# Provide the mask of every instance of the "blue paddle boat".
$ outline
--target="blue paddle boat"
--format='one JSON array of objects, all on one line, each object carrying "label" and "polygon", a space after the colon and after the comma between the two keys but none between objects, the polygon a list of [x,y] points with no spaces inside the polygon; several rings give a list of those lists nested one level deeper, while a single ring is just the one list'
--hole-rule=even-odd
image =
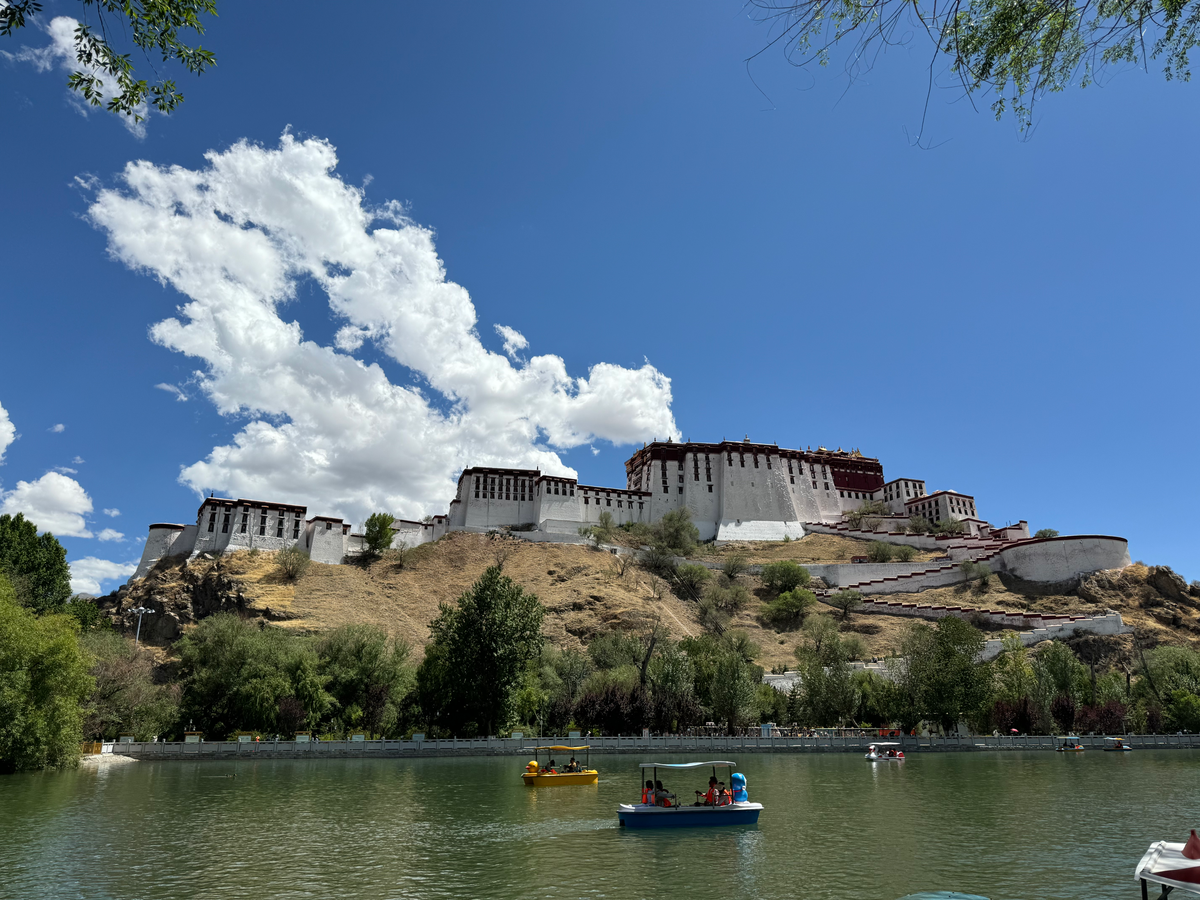
[{"label": "blue paddle boat", "polygon": [[[703,761],[688,763],[640,763],[640,780],[650,773],[650,783],[642,792],[642,802],[635,804],[620,804],[618,810],[619,825],[630,828],[701,827],[756,824],[763,805],[748,800],[745,775],[732,771],[736,763],[729,761]],[[658,770],[675,772],[712,768],[709,792],[695,791],[696,802],[681,806],[675,794],[663,789],[658,778]],[[728,779],[729,789],[724,789],[717,776],[718,768],[732,773]]]}]

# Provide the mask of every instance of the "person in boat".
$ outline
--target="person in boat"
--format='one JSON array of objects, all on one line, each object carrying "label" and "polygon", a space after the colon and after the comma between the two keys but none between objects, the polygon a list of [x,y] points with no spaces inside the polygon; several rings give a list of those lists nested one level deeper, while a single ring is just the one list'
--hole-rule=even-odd
[{"label": "person in boat", "polygon": [[577,773],[581,771],[579,765],[574,757],[572,756],[563,772],[570,773]]},{"label": "person in boat", "polygon": [[723,806],[732,803],[732,793],[726,786],[724,782],[718,782],[717,795],[718,800],[717,805]]},{"label": "person in boat", "polygon": [[664,807],[673,807],[676,796],[665,789],[660,779],[654,782],[655,789],[654,796],[656,805]]},{"label": "person in boat", "polygon": [[655,801],[655,789],[654,782],[650,780],[646,780],[642,795],[642,799],[641,801],[643,805],[654,805]]},{"label": "person in boat", "polygon": [[696,792],[698,798],[694,806],[715,806],[720,804],[720,791],[718,786],[718,782],[715,776],[710,776],[707,793]]},{"label": "person in boat", "polygon": [[550,758],[547,768],[543,770],[542,774],[558,774],[555,760],[551,759]]}]

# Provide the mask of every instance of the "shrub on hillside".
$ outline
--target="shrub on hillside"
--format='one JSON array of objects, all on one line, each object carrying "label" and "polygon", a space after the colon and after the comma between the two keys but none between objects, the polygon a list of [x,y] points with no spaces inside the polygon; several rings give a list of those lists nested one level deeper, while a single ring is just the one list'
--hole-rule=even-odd
[{"label": "shrub on hillside", "polygon": [[777,593],[784,593],[809,584],[811,577],[807,569],[790,560],[771,563],[763,565],[760,577],[763,583],[770,591]]},{"label": "shrub on hillside", "polygon": [[841,590],[829,597],[827,601],[829,604],[842,611],[842,616],[843,620],[847,618],[850,611],[863,603],[862,595],[856,591],[850,590]]},{"label": "shrub on hillside", "polygon": [[873,541],[869,543],[867,550],[867,556],[872,562],[881,563],[889,562],[893,557],[893,548],[890,544],[880,541]]},{"label": "shrub on hillside", "polygon": [[704,585],[711,577],[710,571],[704,566],[697,564],[684,564],[677,567],[675,571],[675,589],[681,598],[694,601],[699,599]]},{"label": "shrub on hillside", "polygon": [[678,556],[687,556],[693,552],[699,540],[699,532],[691,520],[690,509],[684,508],[666,513],[651,529],[653,546]]},{"label": "shrub on hillside", "polygon": [[388,512],[376,512],[369,516],[364,527],[364,541],[368,552],[372,554],[379,554],[390,546],[394,535],[393,527],[394,517]]},{"label": "shrub on hillside", "polygon": [[906,528],[907,532],[911,534],[928,534],[931,529],[931,525],[928,519],[922,515],[914,515],[909,518]]},{"label": "shrub on hillside", "polygon": [[915,559],[917,552],[916,548],[909,545],[895,545],[893,548],[893,557],[896,561],[903,562],[910,562]]},{"label": "shrub on hillside", "polygon": [[726,557],[722,563],[722,573],[729,579],[734,579],[748,569],[748,561],[744,555],[737,553],[733,553]]},{"label": "shrub on hillside", "polygon": [[934,527],[934,533],[940,535],[954,535],[963,533],[965,529],[964,523],[958,519],[951,517],[947,519],[939,521]]},{"label": "shrub on hillside", "polygon": [[652,546],[649,550],[644,551],[640,556],[641,565],[652,573],[661,577],[672,578],[676,570],[675,556],[670,551],[658,546]]},{"label": "shrub on hillside", "polygon": [[888,515],[890,511],[883,501],[872,500],[863,502],[859,508],[844,514],[845,521],[853,529],[865,528],[869,527],[869,531],[879,526],[879,517]]},{"label": "shrub on hillside", "polygon": [[287,578],[294,581],[303,576],[309,567],[311,560],[308,552],[297,546],[292,546],[276,552],[276,565],[280,572]]},{"label": "shrub on hillside", "polygon": [[762,617],[764,621],[782,631],[791,631],[799,627],[807,614],[816,604],[816,597],[812,592],[801,588],[795,589],[781,593],[773,600],[764,606]]}]

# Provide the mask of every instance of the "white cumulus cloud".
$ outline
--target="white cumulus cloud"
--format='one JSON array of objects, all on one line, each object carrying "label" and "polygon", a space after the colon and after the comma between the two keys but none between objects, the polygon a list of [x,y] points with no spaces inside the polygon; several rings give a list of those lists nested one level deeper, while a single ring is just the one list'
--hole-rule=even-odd
[{"label": "white cumulus cloud", "polygon": [[102,511],[104,515],[111,517],[117,517],[121,514],[119,509],[115,508],[104,508]]},{"label": "white cumulus cloud", "polygon": [[[232,439],[181,470],[181,481],[201,493],[206,487],[255,498],[307,502],[314,512],[346,515],[357,521],[378,508],[409,517],[445,510],[463,465],[535,466],[554,473],[570,473],[555,451],[603,440],[620,445],[678,433],[671,413],[671,381],[648,362],[635,369],[596,361],[585,375],[571,375],[562,357],[544,354],[519,363],[485,349],[478,335],[476,310],[465,288],[447,280],[431,231],[406,218],[398,203],[369,207],[362,189],[347,184],[336,174],[337,154],[328,142],[284,135],[276,149],[241,142],[222,152],[209,151],[206,168],[160,167],[144,161],[128,163],[119,187],[99,190],[89,211],[91,221],[108,235],[110,254],[132,269],[148,272],[186,296],[177,316],[156,323],[150,332],[156,343],[199,360],[195,383],[221,413],[244,421]],[[340,329],[332,347],[308,340],[288,305],[302,280],[322,287]],[[367,342],[408,369],[422,387],[393,383],[381,368],[352,355]]]},{"label": "white cumulus cloud", "polygon": [[[75,42],[75,31],[79,24],[78,20],[67,16],[56,16],[44,28],[50,38],[50,44],[40,48],[22,47],[17,53],[0,51],[0,55],[12,61],[31,63],[38,72],[47,72],[57,68],[63,71],[74,72],[78,71],[96,75],[100,80],[102,97],[106,100],[120,92],[116,80],[107,74],[83,65],[79,62]],[[145,121],[148,107],[143,101],[136,109],[140,122],[133,116],[121,115],[124,126],[138,138],[144,138],[146,133]],[[76,92],[70,90],[70,98],[77,111],[86,116],[93,110],[105,108],[91,106]]]},{"label": "white cumulus cloud", "polygon": [[120,541],[124,541],[124,534],[111,528],[105,528],[98,533],[97,537],[101,542]]},{"label": "white cumulus cloud", "polygon": [[6,492],[0,491],[0,514],[11,514],[24,513],[26,519],[34,523],[40,532],[49,531],[60,537],[93,537],[92,532],[88,529],[84,516],[92,511],[92,501],[82,486],[72,478],[52,470],[33,482],[18,481],[15,488]]},{"label": "white cumulus cloud", "polygon": [[61,433],[65,431],[66,427],[64,424],[60,423],[53,426],[47,430],[52,433]]},{"label": "white cumulus cloud", "polygon": [[74,593],[103,594],[102,582],[118,579],[126,579],[136,571],[136,563],[119,563],[92,557],[87,557],[69,562],[71,588]]},{"label": "white cumulus cloud", "polygon": [[15,427],[4,407],[0,404],[0,463],[2,463],[6,449],[15,441],[17,437]]}]

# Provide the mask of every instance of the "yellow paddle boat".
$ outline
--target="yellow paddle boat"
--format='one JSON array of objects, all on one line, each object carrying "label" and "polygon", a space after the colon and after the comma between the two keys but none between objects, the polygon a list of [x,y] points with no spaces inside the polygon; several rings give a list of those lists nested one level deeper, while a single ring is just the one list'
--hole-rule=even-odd
[{"label": "yellow paddle boat", "polygon": [[[589,785],[598,783],[598,771],[590,768],[590,746],[564,746],[556,745],[530,748],[524,748],[535,754],[535,759],[528,763],[522,777],[526,785],[540,787],[566,785]],[[573,753],[585,752],[585,761],[571,768],[570,761],[561,764],[553,758],[553,754],[572,754],[570,759],[574,759]],[[537,754],[546,753],[547,763],[542,766],[537,760]]]}]

